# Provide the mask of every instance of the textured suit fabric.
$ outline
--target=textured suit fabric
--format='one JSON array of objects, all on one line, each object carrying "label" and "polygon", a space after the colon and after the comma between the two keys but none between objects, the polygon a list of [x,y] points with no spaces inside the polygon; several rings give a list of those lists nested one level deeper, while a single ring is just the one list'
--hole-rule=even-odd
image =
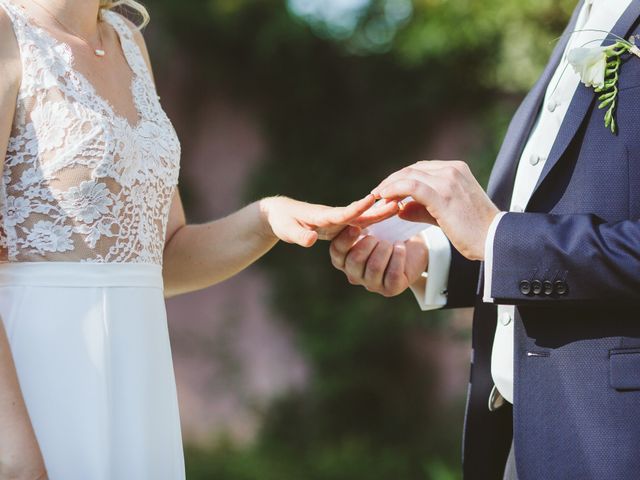
[{"label": "textured suit fabric", "polygon": [[[482,270],[483,264],[467,261],[455,252],[449,279],[449,292],[454,296],[448,307],[475,306],[473,333],[473,355],[463,443],[463,468],[465,480],[501,480],[513,437],[519,480],[640,479],[640,317],[640,142],[640,59],[632,56],[621,66],[617,136],[604,127],[603,111],[596,108],[594,90],[581,85],[575,95],[542,174],[524,213],[507,213],[498,226],[495,237],[491,296],[500,304],[515,304],[514,404],[489,413],[486,403],[491,389],[490,356],[496,321],[496,305],[481,303],[482,277],[470,288],[468,276]],[[560,43],[543,75],[513,118],[490,180],[488,192],[498,207],[506,211],[512,191],[517,163],[537,113],[552,70],[557,66]],[[624,38],[637,32],[640,0],[634,0],[613,31]],[[554,288],[550,294],[535,294],[522,288],[522,281],[562,282],[563,288]]]}]

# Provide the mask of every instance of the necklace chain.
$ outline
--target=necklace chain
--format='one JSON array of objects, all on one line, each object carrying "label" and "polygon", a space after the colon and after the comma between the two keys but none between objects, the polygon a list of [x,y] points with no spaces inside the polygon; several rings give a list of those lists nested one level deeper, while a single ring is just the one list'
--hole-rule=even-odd
[{"label": "necklace chain", "polygon": [[52,12],[37,1],[36,0],[32,0],[32,2],[39,6],[42,9],[56,22],[68,33],[78,38],[84,42],[93,52],[97,57],[104,57],[106,53],[103,47],[103,41],[102,34],[99,23],[97,28],[100,44],[99,48],[93,47],[87,39],[81,35],[73,31],[69,28],[55,16]]}]

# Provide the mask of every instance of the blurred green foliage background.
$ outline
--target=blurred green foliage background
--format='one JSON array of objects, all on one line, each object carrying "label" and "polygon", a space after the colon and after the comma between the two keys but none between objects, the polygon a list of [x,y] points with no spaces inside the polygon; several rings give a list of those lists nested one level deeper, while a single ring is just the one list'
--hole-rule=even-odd
[{"label": "blurred green foliage background", "polygon": [[[177,67],[189,70],[189,98],[178,106],[178,115],[198,115],[202,92],[216,89],[257,111],[270,153],[259,166],[246,193],[247,201],[275,193],[327,204],[343,204],[360,197],[391,171],[413,162],[446,131],[449,141],[469,143],[466,160],[484,184],[509,120],[522,97],[537,77],[575,4],[573,0],[237,0],[147,0],[153,19],[147,35],[158,81]],[[227,480],[446,480],[460,478],[459,457],[464,398],[445,407],[434,402],[434,385],[429,365],[419,358],[410,339],[445,327],[450,313],[421,314],[410,295],[388,300],[349,286],[328,262],[326,247],[305,251],[282,244],[261,263],[274,285],[273,306],[291,325],[313,374],[307,390],[286,394],[263,412],[264,422],[258,437],[251,445],[235,445],[230,440],[218,439],[211,448],[187,447],[187,478]],[[187,184],[182,190],[187,210],[198,200],[189,196]],[[178,67],[169,60],[177,50],[184,59]]]}]

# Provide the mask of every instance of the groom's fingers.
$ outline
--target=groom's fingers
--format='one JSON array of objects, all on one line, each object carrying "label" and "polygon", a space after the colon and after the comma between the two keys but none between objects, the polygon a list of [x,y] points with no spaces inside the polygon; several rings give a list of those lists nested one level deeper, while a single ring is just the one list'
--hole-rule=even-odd
[{"label": "groom's fingers", "polygon": [[383,287],[384,285],[385,294],[391,296],[397,295],[405,290],[407,286],[405,271],[406,258],[407,254],[406,248],[403,243],[396,243],[393,247],[393,252],[384,276]]},{"label": "groom's fingers", "polygon": [[420,180],[412,179],[402,179],[392,183],[380,190],[379,195],[383,198],[405,198],[411,196],[414,200],[423,205],[429,205],[430,207],[439,206],[442,196],[436,189],[436,186],[442,190],[441,181],[434,177],[427,179]]},{"label": "groom's fingers", "polygon": [[369,290],[380,294],[384,288],[383,281],[385,272],[387,268],[393,252],[393,246],[391,243],[384,241],[380,241],[370,255],[365,267],[364,280],[364,286]]},{"label": "groom's fingers", "polygon": [[367,236],[357,242],[351,249],[347,255],[345,262],[345,266],[344,270],[350,283],[360,285],[364,284],[364,275],[367,262],[369,258],[379,242],[379,240],[371,236]]},{"label": "groom's fingers", "polygon": [[384,181],[371,192],[378,197],[385,199],[392,198],[382,194],[389,186],[402,181],[412,181],[420,183],[429,184],[435,181],[438,181],[438,176],[413,169],[409,169],[405,172],[394,176]]},{"label": "groom's fingers", "polygon": [[407,204],[402,208],[398,215],[402,219],[407,221],[416,222],[428,223],[434,225],[438,225],[438,223],[432,215],[427,211],[426,207],[419,203],[414,201]]},{"label": "groom's fingers", "polygon": [[331,242],[330,249],[330,255],[333,266],[340,270],[344,270],[347,255],[361,234],[361,230],[356,227],[347,227]]},{"label": "groom's fingers", "polygon": [[[413,172],[418,171],[410,167],[406,167],[398,171],[397,171],[390,175],[381,182],[379,183],[377,187],[372,190],[372,194],[376,195],[386,186],[391,183],[395,182],[401,179],[409,177]],[[424,172],[419,172],[423,175],[425,175]]]},{"label": "groom's fingers", "polygon": [[416,163],[413,167],[427,172],[430,171],[447,170],[449,174],[457,174],[454,171],[465,174],[471,171],[467,162],[456,160],[441,161],[437,160],[432,160],[430,161],[421,161]]},{"label": "groom's fingers", "polygon": [[[431,166],[428,168],[420,167],[421,161],[420,163],[404,168],[392,174],[382,181],[372,192],[375,194],[388,185],[399,180],[410,178],[421,180],[423,180],[429,176],[447,177],[448,176],[457,174],[459,172],[453,167],[439,165],[443,163],[454,163],[452,162],[442,162],[437,166]],[[434,162],[424,162],[429,164]]]}]

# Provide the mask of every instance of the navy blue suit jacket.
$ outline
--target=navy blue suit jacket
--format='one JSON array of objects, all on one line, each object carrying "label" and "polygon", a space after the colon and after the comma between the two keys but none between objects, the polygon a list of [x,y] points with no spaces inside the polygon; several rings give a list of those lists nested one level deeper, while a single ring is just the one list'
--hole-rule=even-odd
[{"label": "navy blue suit jacket", "polygon": [[[496,322],[496,305],[482,303],[483,282],[482,263],[465,260],[454,248],[447,307],[476,306],[473,330],[473,356],[464,435],[463,460],[465,480],[500,480],[513,434],[519,480],[640,479],[640,258],[640,57],[628,57],[621,68],[617,114],[619,130],[615,136],[604,125],[604,111],[597,108],[595,91],[580,84],[525,213],[507,213],[500,222],[495,236],[491,294],[496,303],[515,305],[514,404],[490,413],[486,404],[493,384],[490,372],[491,350]],[[493,170],[487,191],[501,210],[508,210],[519,159],[542,103],[550,78],[558,65],[577,15],[580,4],[540,79],[516,112]],[[634,0],[611,32],[626,38],[637,32],[640,13],[640,0]]]}]

